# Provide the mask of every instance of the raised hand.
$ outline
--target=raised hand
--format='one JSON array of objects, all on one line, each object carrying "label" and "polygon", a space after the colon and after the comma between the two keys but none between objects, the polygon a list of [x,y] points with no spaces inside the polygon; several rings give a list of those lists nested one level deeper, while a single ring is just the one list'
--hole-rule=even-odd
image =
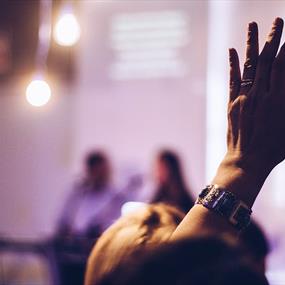
[{"label": "raised hand", "polygon": [[227,156],[232,157],[238,161],[240,167],[255,167],[258,172],[266,168],[267,173],[285,158],[285,45],[282,46],[277,56],[276,55],[279,47],[283,26],[283,20],[277,17],[276,19],[260,56],[258,50],[258,30],[256,22],[250,23],[248,29],[248,35],[246,57],[242,78],[240,72],[238,55],[235,49],[230,49],[230,92],[228,108],[228,151]]}]

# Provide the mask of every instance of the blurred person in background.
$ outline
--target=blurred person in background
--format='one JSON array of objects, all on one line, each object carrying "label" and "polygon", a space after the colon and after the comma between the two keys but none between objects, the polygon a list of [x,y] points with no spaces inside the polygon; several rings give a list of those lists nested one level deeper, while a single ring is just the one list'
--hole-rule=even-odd
[{"label": "blurred person in background", "polygon": [[101,151],[96,151],[88,154],[85,161],[85,172],[83,178],[75,184],[66,202],[59,220],[57,229],[54,240],[55,257],[59,275],[60,285],[78,284],[77,285],[83,284],[86,261],[93,246],[100,234],[120,216],[121,211],[121,207],[125,201],[124,193],[113,186],[111,180],[111,166],[106,154]]},{"label": "blurred person in background", "polygon": [[151,203],[163,202],[171,205],[176,207],[185,213],[187,213],[194,204],[194,201],[190,194],[189,189],[186,185],[183,175],[181,167],[181,163],[179,158],[177,154],[172,151],[168,150],[162,150],[158,155],[155,163],[155,174],[154,174],[157,186],[156,187],[154,196]]},{"label": "blurred person in background", "polygon": [[111,168],[110,163],[106,155],[100,151],[96,151],[91,153],[86,157],[85,164],[85,174],[82,180],[76,183],[66,202],[58,224],[58,234],[66,236],[71,235],[90,237],[97,237],[104,230],[115,220],[120,216],[120,209],[125,200],[122,193],[117,190],[111,183]]}]

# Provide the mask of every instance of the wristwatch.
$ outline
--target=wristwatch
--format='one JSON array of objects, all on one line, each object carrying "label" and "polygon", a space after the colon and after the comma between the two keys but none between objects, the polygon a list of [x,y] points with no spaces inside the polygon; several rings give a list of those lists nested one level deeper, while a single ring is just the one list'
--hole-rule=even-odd
[{"label": "wristwatch", "polygon": [[225,217],[236,229],[241,230],[245,229],[250,223],[250,218],[252,211],[245,203],[237,198],[234,194],[230,192],[225,189],[221,188],[217,185],[208,185],[199,195],[196,201],[196,204],[200,204],[209,209],[213,211],[221,216]]}]

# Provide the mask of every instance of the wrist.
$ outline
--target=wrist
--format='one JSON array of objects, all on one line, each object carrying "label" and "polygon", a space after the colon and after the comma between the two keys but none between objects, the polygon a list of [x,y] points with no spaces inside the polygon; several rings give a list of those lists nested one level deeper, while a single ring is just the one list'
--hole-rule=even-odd
[{"label": "wrist", "polygon": [[260,190],[270,171],[264,164],[254,159],[244,159],[233,155],[229,153],[227,153],[220,165],[214,178],[211,183],[216,184],[220,187],[224,188],[233,193],[251,208]]}]

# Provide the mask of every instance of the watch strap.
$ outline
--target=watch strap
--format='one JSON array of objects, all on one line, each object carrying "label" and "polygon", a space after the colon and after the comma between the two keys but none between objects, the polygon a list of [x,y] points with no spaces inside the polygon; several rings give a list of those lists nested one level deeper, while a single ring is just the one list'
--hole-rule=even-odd
[{"label": "watch strap", "polygon": [[204,189],[203,189],[196,200],[196,204],[200,204],[209,209],[220,215],[227,219],[237,230],[242,230],[248,226],[250,222],[250,218],[252,211],[245,203],[237,198],[234,194],[227,190],[219,187],[218,185],[209,185]]}]

